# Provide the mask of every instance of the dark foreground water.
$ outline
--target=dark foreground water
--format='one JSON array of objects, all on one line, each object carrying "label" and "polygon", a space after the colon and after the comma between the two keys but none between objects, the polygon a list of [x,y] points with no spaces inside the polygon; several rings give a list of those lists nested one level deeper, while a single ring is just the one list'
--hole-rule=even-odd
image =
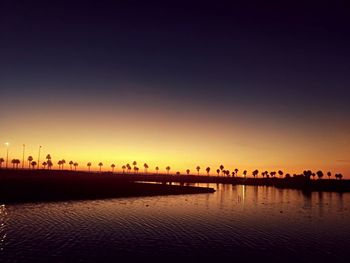
[{"label": "dark foreground water", "polygon": [[296,190],[284,190],[268,187],[217,185],[209,185],[217,189],[216,193],[208,194],[112,199],[92,201],[81,201],[9,205],[3,205],[0,209],[0,262],[93,262],[160,261],[195,262],[201,261],[250,262],[255,261],[268,262],[350,262],[350,193],[343,194],[326,192],[306,194]]}]

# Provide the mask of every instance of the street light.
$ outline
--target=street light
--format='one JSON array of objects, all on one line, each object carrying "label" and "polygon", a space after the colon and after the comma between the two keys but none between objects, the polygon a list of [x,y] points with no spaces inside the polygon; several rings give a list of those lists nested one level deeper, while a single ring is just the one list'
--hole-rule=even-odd
[{"label": "street light", "polygon": [[38,156],[38,160],[37,169],[41,168],[40,167],[40,153],[42,146],[39,146]]},{"label": "street light", "polygon": [[5,144],[7,148],[7,152],[6,163],[6,168],[8,168],[8,162],[9,148],[9,142],[6,142]]},{"label": "street light", "polygon": [[22,161],[22,169],[24,169],[24,162],[25,150],[25,146],[27,145],[23,144],[23,148]]}]

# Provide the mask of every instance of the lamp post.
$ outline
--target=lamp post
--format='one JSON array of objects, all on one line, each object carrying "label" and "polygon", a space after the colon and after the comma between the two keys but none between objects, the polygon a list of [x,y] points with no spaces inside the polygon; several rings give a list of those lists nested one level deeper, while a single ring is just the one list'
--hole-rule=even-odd
[{"label": "lamp post", "polygon": [[5,144],[7,148],[7,152],[6,163],[6,168],[8,168],[8,163],[9,149],[9,144],[7,141]]},{"label": "lamp post", "polygon": [[23,144],[23,148],[22,161],[22,169],[24,169],[24,164],[25,150],[25,146],[27,145]]},{"label": "lamp post", "polygon": [[39,146],[38,155],[38,160],[37,169],[41,168],[40,167],[40,153],[42,146]]}]

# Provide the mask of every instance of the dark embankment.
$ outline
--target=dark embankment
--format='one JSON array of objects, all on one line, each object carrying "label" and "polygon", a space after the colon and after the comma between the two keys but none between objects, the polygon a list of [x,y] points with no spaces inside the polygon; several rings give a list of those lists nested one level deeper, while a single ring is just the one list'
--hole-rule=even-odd
[{"label": "dark embankment", "polygon": [[112,176],[108,174],[92,174],[75,172],[53,171],[17,170],[0,170],[0,202],[6,203],[13,202],[25,202],[48,201],[93,199],[123,197],[166,195],[193,194],[202,193],[213,193],[215,190],[211,188],[184,186],[157,184],[140,183],[128,180],[128,178],[121,178],[118,176]]}]

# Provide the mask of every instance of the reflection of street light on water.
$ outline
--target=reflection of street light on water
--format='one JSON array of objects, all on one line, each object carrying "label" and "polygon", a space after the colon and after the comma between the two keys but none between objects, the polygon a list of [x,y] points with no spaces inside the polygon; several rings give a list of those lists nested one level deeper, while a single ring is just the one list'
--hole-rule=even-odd
[{"label": "reflection of street light on water", "polygon": [[5,144],[7,148],[7,152],[6,163],[6,168],[8,168],[8,162],[9,148],[9,142],[6,142]]}]

